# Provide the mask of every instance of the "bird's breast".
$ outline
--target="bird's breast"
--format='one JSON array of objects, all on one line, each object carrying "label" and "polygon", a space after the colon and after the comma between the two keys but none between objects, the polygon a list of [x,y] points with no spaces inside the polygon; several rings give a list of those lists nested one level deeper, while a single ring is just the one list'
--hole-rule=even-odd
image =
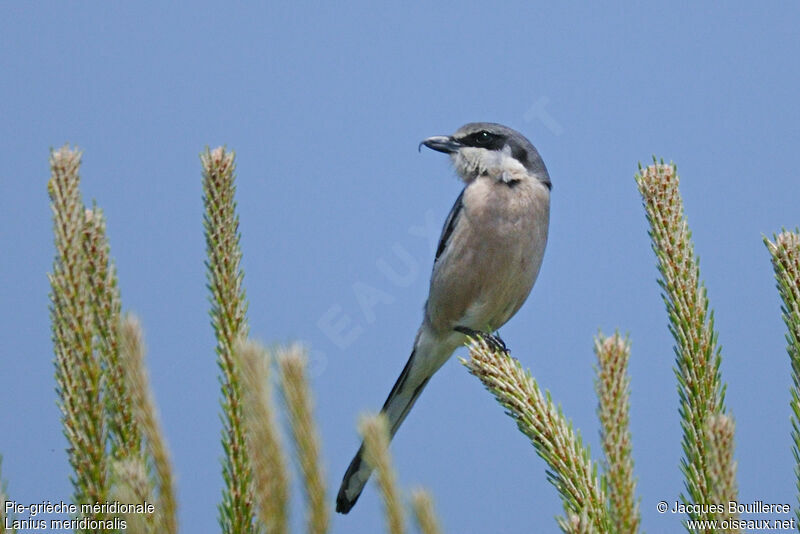
[{"label": "bird's breast", "polygon": [[451,253],[435,268],[427,310],[430,320],[438,328],[449,329],[457,325],[483,330],[499,328],[519,309],[529,294],[539,272],[546,243],[549,221],[549,191],[540,183],[527,180],[508,185],[486,177],[475,180],[464,190],[462,215],[450,243]]}]

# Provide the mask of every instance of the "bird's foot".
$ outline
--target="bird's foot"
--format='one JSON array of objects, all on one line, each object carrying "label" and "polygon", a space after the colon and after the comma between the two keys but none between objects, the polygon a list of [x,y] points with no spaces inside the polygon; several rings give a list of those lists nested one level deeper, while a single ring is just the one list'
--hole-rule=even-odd
[{"label": "bird's foot", "polygon": [[487,340],[492,344],[494,348],[507,354],[510,353],[505,343],[501,337],[499,331],[495,331],[494,333],[487,335]]},{"label": "bird's foot", "polygon": [[505,343],[500,336],[499,332],[489,333],[462,326],[457,326],[453,329],[471,337],[484,340],[491,349],[509,354],[509,351]]}]

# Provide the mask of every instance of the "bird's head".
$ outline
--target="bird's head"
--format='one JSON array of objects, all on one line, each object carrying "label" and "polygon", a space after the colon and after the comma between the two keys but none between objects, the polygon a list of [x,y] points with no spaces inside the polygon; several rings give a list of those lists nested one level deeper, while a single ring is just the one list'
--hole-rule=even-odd
[{"label": "bird's head", "polygon": [[536,148],[521,133],[497,123],[477,122],[465,124],[450,136],[436,136],[425,139],[420,144],[437,151],[449,154],[457,172],[464,181],[469,183],[481,175],[491,176],[507,182],[524,179],[536,179],[550,189],[551,183],[547,170]]}]

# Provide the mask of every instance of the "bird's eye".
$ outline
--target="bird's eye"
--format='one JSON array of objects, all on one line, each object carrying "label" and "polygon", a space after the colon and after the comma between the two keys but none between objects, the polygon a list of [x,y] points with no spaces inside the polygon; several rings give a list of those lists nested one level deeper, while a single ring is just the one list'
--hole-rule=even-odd
[{"label": "bird's eye", "polygon": [[482,145],[486,145],[491,141],[492,137],[490,133],[486,131],[481,131],[476,134],[475,139],[477,144]]}]

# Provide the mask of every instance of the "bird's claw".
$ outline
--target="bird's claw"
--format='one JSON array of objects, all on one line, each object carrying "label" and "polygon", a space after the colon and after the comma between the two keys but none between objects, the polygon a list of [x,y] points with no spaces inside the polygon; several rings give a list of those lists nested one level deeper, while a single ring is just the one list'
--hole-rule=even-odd
[{"label": "bird's claw", "polygon": [[500,336],[499,331],[497,331],[491,334],[487,334],[486,338],[488,342],[494,346],[494,348],[507,354],[510,353],[504,341]]},{"label": "bird's claw", "polygon": [[499,332],[489,333],[462,326],[457,326],[453,329],[468,336],[485,341],[489,347],[493,350],[509,354],[509,351],[505,343],[500,336]]}]

